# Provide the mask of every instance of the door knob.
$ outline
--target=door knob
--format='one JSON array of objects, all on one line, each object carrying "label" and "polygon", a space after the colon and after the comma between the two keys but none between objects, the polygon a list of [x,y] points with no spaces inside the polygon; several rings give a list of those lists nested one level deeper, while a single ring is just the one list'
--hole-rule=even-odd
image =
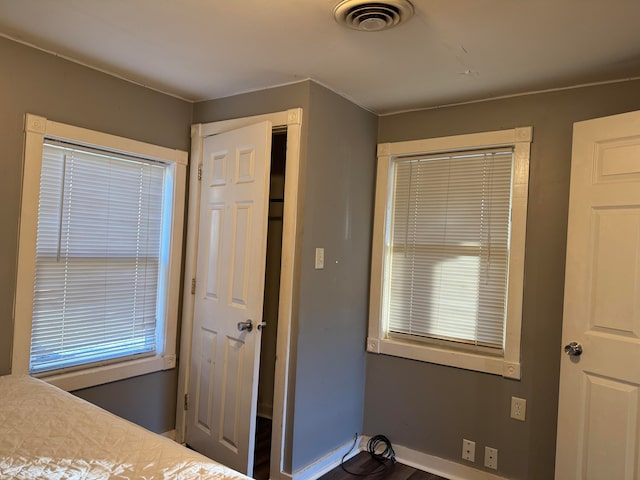
[{"label": "door knob", "polygon": [[267,324],[266,322],[262,322],[258,324],[257,327],[258,330],[262,330],[262,329],[266,328]]},{"label": "door knob", "polygon": [[253,327],[252,321],[250,319],[245,321],[239,322],[237,323],[237,327],[239,331],[246,331],[248,332],[252,331]]},{"label": "door knob", "polygon": [[564,351],[567,355],[576,357],[581,355],[583,351],[582,347],[579,343],[575,342],[570,343],[564,347]]}]

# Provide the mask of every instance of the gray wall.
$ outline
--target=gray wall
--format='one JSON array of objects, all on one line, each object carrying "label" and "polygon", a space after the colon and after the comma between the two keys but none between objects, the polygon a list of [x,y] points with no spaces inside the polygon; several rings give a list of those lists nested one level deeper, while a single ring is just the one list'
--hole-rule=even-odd
[{"label": "gray wall", "polygon": [[[499,449],[499,473],[509,478],[538,480],[552,479],[554,470],[565,256],[572,132],[572,124],[577,121],[640,109],[640,81],[634,81],[393,115],[380,118],[378,140],[383,143],[534,125],[530,165],[530,187],[527,226],[522,339],[522,381],[516,381],[480,373],[368,353],[365,407],[365,432],[371,435],[381,433],[387,435],[392,442],[423,452],[460,462],[462,438],[476,441],[476,467],[482,468],[484,445]],[[509,419],[510,398],[513,394],[527,399],[527,419],[524,423]]]},{"label": "gray wall", "polygon": [[[362,432],[364,396],[365,357],[364,351],[368,294],[370,243],[374,180],[377,117],[313,82],[307,82],[196,104],[194,110],[194,122],[206,122],[278,111],[294,107],[304,107],[301,170],[302,224],[301,261],[292,334],[291,378],[289,401],[293,408],[288,426],[285,454],[285,469],[296,471],[350,440],[356,432]],[[325,247],[325,270],[314,270],[315,247]]]},{"label": "gray wall", "polygon": [[[219,99],[196,103],[193,112],[193,123],[204,123],[277,112],[299,107],[304,109],[304,116],[308,113],[310,82],[305,81],[285,86],[272,88]],[[303,117],[303,147],[306,140],[306,133],[308,129],[307,119]]]},{"label": "gray wall", "polygon": [[[366,326],[368,307],[369,272],[374,184],[377,117],[323,87],[312,82],[309,115],[309,132],[306,171],[304,226],[296,366],[293,471],[305,466],[349,440],[362,431],[364,391]],[[325,269],[314,270],[315,247],[325,248]]]},{"label": "gray wall", "polygon": [[[15,289],[19,214],[21,194],[23,154],[23,126],[25,113],[37,114],[52,120],[174,148],[187,150],[189,146],[189,127],[192,111],[191,104],[135,85],[8,40],[0,37],[0,56],[2,63],[0,70],[0,142],[3,154],[0,163],[0,223],[2,230],[0,237],[0,308],[0,374],[10,373],[13,326],[12,312]],[[155,431],[166,431],[174,428],[177,373],[173,370],[122,381],[112,387],[108,385],[85,390],[79,394],[96,403]],[[125,406],[128,401],[133,408]]]}]

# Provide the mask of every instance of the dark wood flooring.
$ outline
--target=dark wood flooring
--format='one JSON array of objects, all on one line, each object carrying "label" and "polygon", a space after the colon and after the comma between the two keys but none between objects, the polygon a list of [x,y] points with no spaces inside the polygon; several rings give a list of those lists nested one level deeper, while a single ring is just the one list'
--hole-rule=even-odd
[{"label": "dark wood flooring", "polygon": [[382,480],[447,480],[442,477],[422,471],[416,469],[399,463],[394,464],[389,460],[384,460],[384,466],[376,460],[367,452],[361,452],[345,462],[344,466],[351,474],[344,471],[340,465],[320,478],[319,480],[354,480],[359,479]]},{"label": "dark wood flooring", "polygon": [[272,434],[272,421],[269,419],[261,417],[257,417],[254,462],[254,470],[253,477],[257,480],[269,480],[270,470],[271,432]]}]

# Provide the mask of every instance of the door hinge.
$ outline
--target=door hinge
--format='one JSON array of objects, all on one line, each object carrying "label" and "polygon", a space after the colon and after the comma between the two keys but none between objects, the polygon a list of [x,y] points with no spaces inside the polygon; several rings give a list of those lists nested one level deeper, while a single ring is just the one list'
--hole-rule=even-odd
[{"label": "door hinge", "polygon": [[198,168],[197,175],[197,179],[200,180],[201,180],[202,176],[202,168],[200,165]]},{"label": "door hinge", "polygon": [[184,396],[184,410],[187,411],[189,407],[189,395],[187,392]]},{"label": "door hinge", "polygon": [[194,278],[192,278],[191,285],[191,294],[195,294],[196,290],[196,279]]}]

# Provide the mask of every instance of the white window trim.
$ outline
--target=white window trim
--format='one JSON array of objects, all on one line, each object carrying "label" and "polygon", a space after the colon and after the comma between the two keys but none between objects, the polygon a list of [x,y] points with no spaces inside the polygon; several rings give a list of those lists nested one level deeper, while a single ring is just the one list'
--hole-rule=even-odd
[{"label": "white window trim", "polygon": [[[521,379],[520,350],[526,226],[530,148],[533,130],[531,126],[513,129],[402,142],[378,144],[378,157],[371,269],[370,307],[367,352],[384,354],[499,375],[509,378]],[[482,149],[497,147],[514,147],[511,238],[510,247],[507,308],[505,331],[505,348],[503,356],[488,355],[451,348],[442,345],[408,341],[388,336],[383,317],[382,293],[384,284],[385,237],[390,211],[387,207],[388,195],[392,185],[389,173],[392,160],[397,157],[448,152],[470,149]]]},{"label": "white window trim", "polygon": [[184,209],[185,201],[186,171],[188,162],[187,152],[159,146],[51,121],[39,116],[28,113],[25,117],[25,142],[22,198],[19,235],[18,266],[14,307],[14,328],[11,372],[15,374],[29,374],[29,366],[33,303],[39,190],[44,138],[52,138],[84,145],[102,147],[116,152],[131,154],[172,163],[176,166],[173,178],[174,201],[172,215],[172,225],[166,305],[167,318],[163,321],[164,331],[163,344],[156,355],[73,371],[41,376],[44,380],[66,390],[71,391],[157,371],[176,368],[176,347]]}]

